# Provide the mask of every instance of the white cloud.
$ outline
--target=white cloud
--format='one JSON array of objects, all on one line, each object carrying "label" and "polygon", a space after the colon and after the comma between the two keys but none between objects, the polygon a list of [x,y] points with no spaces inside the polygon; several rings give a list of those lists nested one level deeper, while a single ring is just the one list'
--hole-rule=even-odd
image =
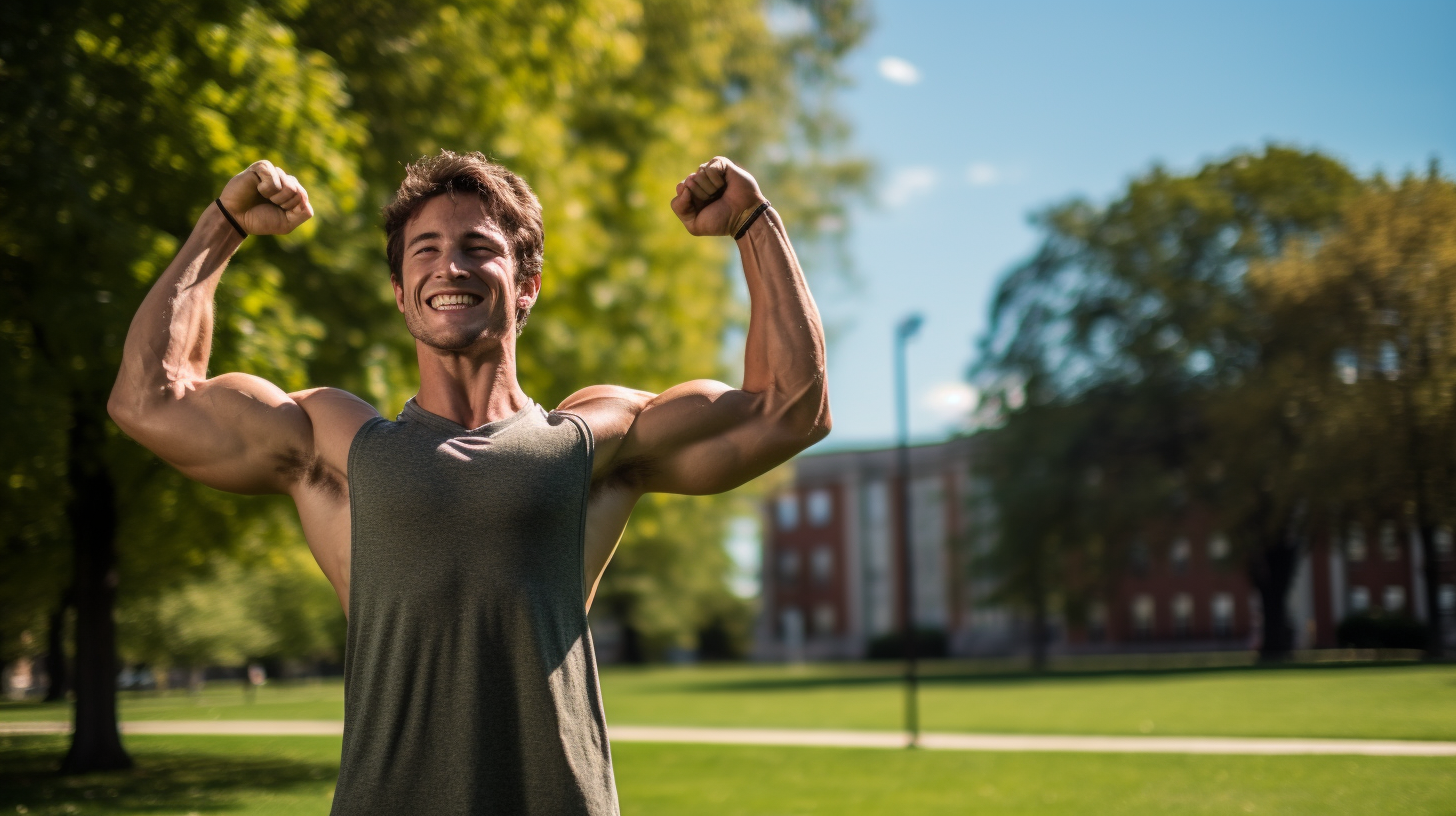
[{"label": "white cloud", "polygon": [[891,82],[907,86],[917,84],[921,78],[919,70],[911,63],[898,57],[888,56],[880,59],[878,63],[878,70],[882,77]]},{"label": "white cloud", "polygon": [[900,169],[894,172],[880,194],[884,203],[893,208],[898,208],[927,193],[935,187],[938,181],[938,175],[934,168],[923,166],[913,166]]},{"label": "white cloud", "polygon": [[975,388],[965,382],[946,382],[935,385],[926,393],[924,404],[933,413],[942,420],[955,420],[966,419],[977,406],[979,402],[979,393]]},{"label": "white cloud", "polygon": [[992,164],[985,162],[973,162],[967,169],[966,177],[971,186],[980,187],[993,185],[1002,180],[1002,172]]}]

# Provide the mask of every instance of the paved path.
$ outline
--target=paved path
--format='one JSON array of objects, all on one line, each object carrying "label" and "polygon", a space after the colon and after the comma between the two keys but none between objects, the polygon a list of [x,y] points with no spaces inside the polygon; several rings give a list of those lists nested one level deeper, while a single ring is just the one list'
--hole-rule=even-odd
[{"label": "paved path", "polygon": [[[923,733],[920,744],[924,749],[1002,752],[1056,752],[1278,755],[1339,755],[1456,757],[1456,742],[1339,739],[1110,736],[971,734]],[[905,748],[906,736],[895,732],[641,726],[613,726],[609,732],[613,742],[644,742],[818,747]],[[123,722],[122,729],[126,734],[181,735],[335,736],[342,734],[342,722],[322,720],[208,720],[202,721],[158,720]],[[71,731],[69,722],[0,723],[0,735],[63,734]]]}]

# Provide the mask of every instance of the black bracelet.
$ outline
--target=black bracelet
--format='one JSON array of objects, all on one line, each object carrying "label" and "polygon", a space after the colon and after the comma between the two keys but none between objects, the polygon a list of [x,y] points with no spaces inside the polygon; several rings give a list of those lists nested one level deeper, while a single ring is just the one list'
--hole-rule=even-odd
[{"label": "black bracelet", "polygon": [[218,208],[227,220],[243,239],[250,235],[245,231],[234,217],[226,208],[221,201],[219,196],[215,201]]},{"label": "black bracelet", "polygon": [[737,240],[742,239],[748,230],[764,211],[765,211],[772,205],[766,200],[756,207],[742,227],[738,230],[734,237]]}]

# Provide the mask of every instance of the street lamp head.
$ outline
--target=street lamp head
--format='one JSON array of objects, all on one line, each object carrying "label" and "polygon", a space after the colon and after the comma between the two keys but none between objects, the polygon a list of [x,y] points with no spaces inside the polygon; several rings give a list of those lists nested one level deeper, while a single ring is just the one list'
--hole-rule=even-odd
[{"label": "street lamp head", "polygon": [[896,327],[896,338],[902,341],[910,339],[917,334],[923,322],[923,316],[918,313],[912,313],[902,318]]}]

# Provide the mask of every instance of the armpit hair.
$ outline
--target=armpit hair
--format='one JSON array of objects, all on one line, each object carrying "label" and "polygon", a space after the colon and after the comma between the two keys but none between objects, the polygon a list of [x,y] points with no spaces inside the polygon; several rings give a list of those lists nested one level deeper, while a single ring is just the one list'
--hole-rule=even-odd
[{"label": "armpit hair", "polygon": [[276,471],[290,482],[300,482],[333,498],[342,498],[345,494],[343,482],[325,466],[321,456],[315,453],[310,454],[297,449],[291,449],[280,456]]},{"label": "armpit hair", "polygon": [[612,470],[595,480],[591,489],[593,493],[613,488],[638,488],[657,472],[656,466],[647,457],[633,457],[617,463]]}]

